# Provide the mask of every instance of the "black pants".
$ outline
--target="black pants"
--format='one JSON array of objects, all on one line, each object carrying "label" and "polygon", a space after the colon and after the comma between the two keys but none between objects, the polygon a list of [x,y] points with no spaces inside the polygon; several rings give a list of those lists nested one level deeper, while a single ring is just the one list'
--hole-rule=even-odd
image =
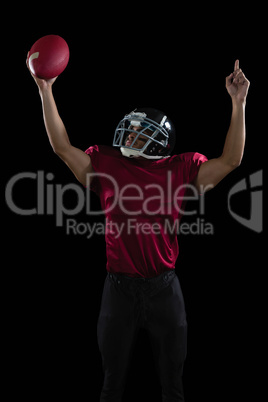
[{"label": "black pants", "polygon": [[186,317],[183,297],[178,278],[173,270],[151,279],[133,279],[120,275],[108,274],[105,283],[98,325],[98,340],[103,362],[104,375],[104,383],[99,402],[120,402],[122,398],[130,355],[138,330],[142,327],[147,330],[152,344],[156,363],[162,387],[162,400],[166,402],[175,402],[184,401],[182,381],[183,366],[186,355],[187,331]]}]

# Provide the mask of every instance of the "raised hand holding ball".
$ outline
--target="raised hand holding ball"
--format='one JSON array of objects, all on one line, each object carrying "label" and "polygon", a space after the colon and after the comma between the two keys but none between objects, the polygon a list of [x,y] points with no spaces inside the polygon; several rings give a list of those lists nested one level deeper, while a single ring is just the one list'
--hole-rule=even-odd
[{"label": "raised hand holding ball", "polygon": [[57,35],[46,35],[35,42],[31,48],[28,54],[27,60],[27,64],[31,72],[35,77],[47,80],[54,78],[60,75],[65,69],[69,61],[69,49],[68,45],[65,40],[61,37]]}]

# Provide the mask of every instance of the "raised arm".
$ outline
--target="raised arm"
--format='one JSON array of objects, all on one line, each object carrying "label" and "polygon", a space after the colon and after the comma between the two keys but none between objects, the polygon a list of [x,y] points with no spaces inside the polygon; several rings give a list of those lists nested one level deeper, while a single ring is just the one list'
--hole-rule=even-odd
[{"label": "raised arm", "polygon": [[216,185],[227,175],[233,170],[240,165],[243,155],[245,143],[245,136],[246,132],[245,123],[245,111],[247,92],[248,94],[249,83],[239,66],[239,61],[236,59],[234,70],[226,79],[226,88],[232,100],[232,113],[230,125],[227,134],[222,154],[220,157],[208,161],[202,164],[196,179],[195,184],[199,191],[203,192],[205,188],[210,189]]},{"label": "raised arm", "polygon": [[[52,91],[52,86],[56,79],[46,80],[40,79],[31,74],[38,86],[42,104],[43,112],[43,116],[47,134],[51,145],[54,151],[66,164],[72,171],[76,177],[83,185],[87,185],[87,174],[93,172],[93,170],[90,157],[81,150],[71,145],[68,135],[63,122],[59,115]],[[27,67],[28,65],[28,56],[27,58]]]}]

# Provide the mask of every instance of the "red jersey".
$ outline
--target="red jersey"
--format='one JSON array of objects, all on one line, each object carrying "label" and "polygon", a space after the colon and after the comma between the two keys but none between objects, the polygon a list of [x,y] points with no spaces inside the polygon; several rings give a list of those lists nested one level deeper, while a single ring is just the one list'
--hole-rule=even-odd
[{"label": "red jersey", "polygon": [[141,158],[129,158],[122,155],[119,149],[105,146],[92,146],[85,151],[90,156],[95,175],[90,188],[98,194],[106,217],[106,227],[105,234],[108,272],[126,275],[132,277],[140,277],[151,278],[174,268],[179,252],[177,236],[177,225],[183,213],[183,203],[186,192],[197,175],[200,165],[208,159],[199,153],[186,153],[156,160]]}]

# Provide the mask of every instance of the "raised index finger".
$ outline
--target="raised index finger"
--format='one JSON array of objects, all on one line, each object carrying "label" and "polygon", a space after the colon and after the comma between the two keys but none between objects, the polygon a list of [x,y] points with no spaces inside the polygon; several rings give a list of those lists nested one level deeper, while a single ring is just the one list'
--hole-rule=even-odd
[{"label": "raised index finger", "polygon": [[235,71],[239,69],[239,61],[238,59],[235,61],[234,70]]}]

